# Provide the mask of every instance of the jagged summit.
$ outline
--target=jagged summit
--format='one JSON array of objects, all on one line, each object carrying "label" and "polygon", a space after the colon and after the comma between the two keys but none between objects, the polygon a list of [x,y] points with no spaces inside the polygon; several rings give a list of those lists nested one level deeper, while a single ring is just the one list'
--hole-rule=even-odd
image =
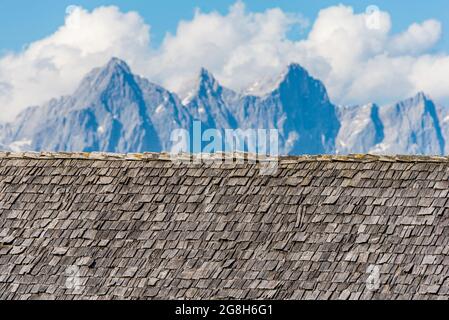
[{"label": "jagged summit", "polygon": [[[257,81],[247,89],[242,91],[240,95],[257,96],[262,97],[271,94],[275,91],[278,90],[283,83],[303,81],[316,81],[324,89],[325,89],[321,82],[313,78],[305,68],[298,63],[291,63],[284,68],[276,77],[266,76],[262,79]],[[185,93],[181,95],[187,103],[191,101],[193,96],[202,90],[216,92],[223,87],[214,76],[214,74],[207,69],[203,67],[200,70],[196,79],[195,85],[191,86],[191,90],[184,90]],[[232,91],[231,89],[227,89],[225,90]]]},{"label": "jagged summit", "polygon": [[127,72],[131,72],[130,69],[129,65],[123,60],[119,58],[115,57],[112,57],[107,64],[107,68],[112,68],[117,69],[115,68],[120,68],[127,71]]},{"label": "jagged summit", "polygon": [[429,101],[431,101],[432,100],[430,96],[426,93],[423,91],[419,91],[416,95],[404,101],[424,102]]},{"label": "jagged summit", "polygon": [[98,68],[93,69],[88,75],[87,77],[103,77],[110,76],[114,74],[132,74],[132,72],[128,64],[124,61],[118,58],[113,57],[104,65]]},{"label": "jagged summit", "polygon": [[199,76],[200,81],[204,82],[215,81],[215,78],[213,74],[207,69],[203,67],[200,69]]},{"label": "jagged summit", "polygon": [[299,74],[303,75],[307,77],[310,77],[309,72],[299,64],[297,63],[291,63],[285,68],[282,74],[284,79],[289,77],[295,74],[297,75]]},{"label": "jagged summit", "polygon": [[296,63],[291,63],[284,68],[276,77],[266,76],[252,84],[250,87],[243,91],[244,94],[249,95],[262,97],[270,94],[278,89],[282,84],[290,81],[293,79],[307,79],[312,78],[305,68],[303,68],[300,64]]},{"label": "jagged summit", "polygon": [[392,106],[396,106],[396,108],[402,108],[410,110],[410,109],[415,108],[420,108],[422,109],[427,107],[434,108],[435,106],[432,100],[429,95],[422,91],[418,92],[418,93],[411,97],[398,102],[397,103],[392,105]]},{"label": "jagged summit", "polygon": [[415,98],[417,98],[421,99],[426,100],[430,99],[430,96],[423,91],[419,91],[415,96]]},{"label": "jagged summit", "polygon": [[[100,95],[108,95],[107,91],[116,94],[120,93],[123,95],[130,94],[131,91],[135,92],[139,91],[138,85],[136,83],[136,79],[129,66],[125,61],[117,58],[112,58],[106,64],[101,67],[93,69],[81,82],[72,97],[77,98],[81,98],[82,104],[86,104],[88,100]],[[84,107],[79,105],[78,107]]]},{"label": "jagged summit", "polygon": [[112,58],[108,63],[101,68],[98,69],[97,73],[97,77],[100,78],[111,78],[115,76],[122,77],[134,77],[130,68],[128,64],[124,61],[117,58]]},{"label": "jagged summit", "polygon": [[186,85],[179,93],[180,98],[182,99],[182,104],[186,105],[190,104],[195,97],[201,94],[203,96],[217,91],[221,86],[212,73],[206,68],[202,67],[199,71],[196,77],[191,81],[190,85]]},{"label": "jagged summit", "polygon": [[114,57],[109,60],[106,64],[101,67],[94,69],[90,72],[84,77],[74,95],[76,96],[85,94],[88,91],[92,91],[92,89],[97,91],[106,86],[114,79],[120,79],[121,82],[132,80],[134,76],[128,64],[124,61],[120,59]]},{"label": "jagged summit", "polygon": [[343,154],[350,152],[358,153],[393,154],[438,155],[444,155],[447,149],[448,129],[444,122],[445,116],[442,109],[438,109],[430,97],[423,92],[419,92],[414,96],[396,103],[379,107],[374,104],[349,108],[345,107],[339,107],[339,113],[340,122],[344,124],[337,139],[337,152]]},{"label": "jagged summit", "polygon": [[204,68],[201,68],[199,74],[197,86],[197,90],[200,92],[203,90],[216,91],[220,88],[220,85],[214,76],[211,72]]},{"label": "jagged summit", "polygon": [[202,68],[187,88],[191,88],[183,98],[134,74],[126,62],[114,56],[102,66],[93,70],[84,77],[76,91],[71,95],[52,100],[41,106],[26,109],[12,122],[0,125],[0,149],[22,151],[88,151],[127,152],[170,151],[172,146],[171,135],[177,129],[191,130],[193,121],[200,121],[203,129],[277,129],[279,133],[279,154],[301,155],[306,154],[344,154],[353,153],[441,155],[449,153],[449,110],[435,104],[427,94],[419,92],[413,97],[393,104],[381,106],[369,103],[361,106],[336,106],[330,101],[325,86],[298,63],[291,63],[275,76],[263,78],[246,92],[236,92],[221,85],[209,70]]},{"label": "jagged summit", "polygon": [[329,100],[328,98],[327,91],[324,85],[321,81],[316,79],[309,74],[309,72],[300,65],[296,63],[293,63],[289,65],[279,77],[279,81],[275,90],[278,88],[280,90],[283,88],[289,90],[296,90],[298,93],[308,95],[312,94],[320,97],[325,100]]}]

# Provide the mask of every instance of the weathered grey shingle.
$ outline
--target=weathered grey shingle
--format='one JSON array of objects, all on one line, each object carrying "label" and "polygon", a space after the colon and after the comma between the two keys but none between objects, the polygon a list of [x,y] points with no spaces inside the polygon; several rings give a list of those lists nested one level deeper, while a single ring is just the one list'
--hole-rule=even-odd
[{"label": "weathered grey shingle", "polygon": [[[419,157],[333,156],[280,158],[278,170],[266,171],[267,164],[249,160],[233,164],[217,162],[207,164],[171,162],[169,155],[149,154],[120,155],[72,153],[58,154],[0,153],[0,299],[142,299],[203,298],[290,299],[411,299],[449,298],[449,199],[449,159],[442,157]],[[178,159],[193,160],[192,156],[184,155]]]}]

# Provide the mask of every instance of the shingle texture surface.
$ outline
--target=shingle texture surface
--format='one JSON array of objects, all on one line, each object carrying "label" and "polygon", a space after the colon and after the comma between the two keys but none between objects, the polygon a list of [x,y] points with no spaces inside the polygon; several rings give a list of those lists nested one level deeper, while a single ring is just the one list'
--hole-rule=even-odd
[{"label": "shingle texture surface", "polygon": [[346,157],[293,157],[280,159],[278,170],[268,175],[261,175],[261,163],[180,163],[158,154],[126,155],[66,154],[18,154],[0,153],[0,299],[224,299],[449,299],[449,159],[443,158],[350,156]]}]

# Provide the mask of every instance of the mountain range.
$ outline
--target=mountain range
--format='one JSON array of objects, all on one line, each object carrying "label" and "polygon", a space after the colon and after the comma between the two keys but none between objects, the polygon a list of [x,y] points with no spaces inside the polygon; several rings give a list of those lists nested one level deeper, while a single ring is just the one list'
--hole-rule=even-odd
[{"label": "mountain range", "polygon": [[279,77],[265,82],[259,82],[244,92],[237,92],[223,86],[205,69],[201,70],[190,92],[184,98],[133,73],[124,61],[114,58],[103,67],[94,69],[86,75],[72,95],[54,99],[41,106],[29,107],[19,114],[14,121],[0,124],[0,150],[13,151],[74,151],[91,152],[95,151],[120,153],[169,151],[171,147],[170,137],[173,130],[182,128],[191,131],[194,121],[200,121],[203,129],[278,129],[280,153],[296,155],[309,154],[348,154],[352,153],[445,155],[449,150],[449,110],[437,104],[423,93],[395,104],[380,106],[374,103],[358,106],[340,106],[332,103],[322,82],[310,76],[308,72],[298,64],[290,64]]}]

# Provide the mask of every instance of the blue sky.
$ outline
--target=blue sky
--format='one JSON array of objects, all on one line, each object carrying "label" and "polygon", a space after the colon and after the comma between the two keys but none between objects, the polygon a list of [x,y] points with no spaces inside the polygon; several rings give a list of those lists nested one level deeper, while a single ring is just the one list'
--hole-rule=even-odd
[{"label": "blue sky", "polygon": [[[55,31],[57,27],[63,24],[65,9],[70,5],[79,5],[89,10],[102,5],[118,5],[123,11],[136,10],[152,28],[153,45],[161,42],[166,32],[174,32],[180,19],[192,19],[196,7],[206,11],[215,10],[224,13],[236,0],[196,0],[166,0],[162,1],[146,0],[45,0],[34,1],[26,0],[0,0],[0,51],[19,50],[26,44],[50,34]],[[252,11],[262,11],[268,8],[279,7],[288,12],[302,13],[306,17],[313,21],[320,9],[341,3],[353,6],[356,11],[364,11],[366,7],[373,4],[390,13],[393,19],[393,32],[402,30],[412,23],[421,21],[431,18],[437,19],[443,23],[443,36],[437,48],[449,51],[449,1],[445,0],[412,1],[404,0],[348,0],[344,1],[324,0],[245,0],[246,7]]]}]

